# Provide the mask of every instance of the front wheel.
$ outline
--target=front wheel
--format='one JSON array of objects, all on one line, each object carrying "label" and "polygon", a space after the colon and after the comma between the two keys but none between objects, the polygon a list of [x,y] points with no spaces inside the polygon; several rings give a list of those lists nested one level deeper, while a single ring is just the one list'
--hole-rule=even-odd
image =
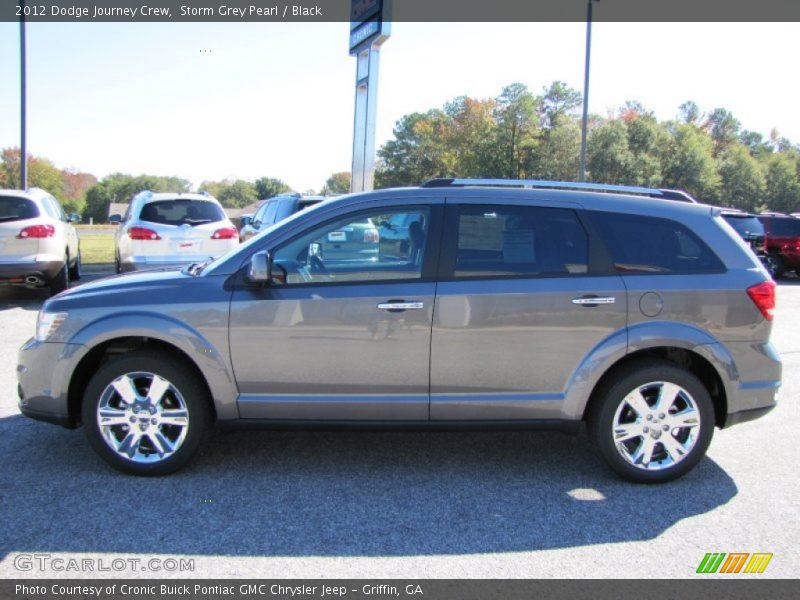
[{"label": "front wheel", "polygon": [[139,475],[163,475],[176,471],[192,458],[200,445],[210,425],[210,402],[207,391],[190,368],[174,356],[163,352],[134,351],[103,366],[90,381],[84,397],[82,415],[86,435],[94,450],[114,468],[127,473]]},{"label": "front wheel", "polygon": [[640,483],[659,483],[673,480],[689,472],[704,456],[713,435],[714,413],[712,401],[703,383],[691,372],[667,361],[649,360],[633,363],[619,371],[595,396],[595,404],[589,418],[589,433],[599,452],[612,469],[625,479]]}]

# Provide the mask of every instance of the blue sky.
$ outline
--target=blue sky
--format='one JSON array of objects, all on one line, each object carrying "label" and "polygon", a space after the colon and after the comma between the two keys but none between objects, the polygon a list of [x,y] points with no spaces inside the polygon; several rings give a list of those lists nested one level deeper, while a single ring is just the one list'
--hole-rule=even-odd
[{"label": "blue sky", "polygon": [[[352,136],[355,59],[347,55],[348,24],[169,23],[149,24],[28,24],[29,110],[29,152],[50,158],[59,167],[73,167],[102,176],[115,171],[182,176],[198,185],[206,179],[280,177],[297,190],[319,189],[331,173],[350,169]],[[732,111],[744,127],[768,135],[773,126],[795,143],[800,143],[800,120],[797,109],[800,90],[795,65],[800,52],[799,24],[594,23],[590,111],[604,116],[629,99],[640,101],[661,119],[674,118],[682,101],[693,98],[705,111],[722,106]],[[378,145],[391,137],[393,124],[406,113],[437,107],[456,96],[495,97],[503,86],[519,80],[536,93],[556,78],[582,90],[585,25],[581,23],[397,23],[382,50],[378,113]],[[19,144],[18,23],[0,23],[0,148]]]}]

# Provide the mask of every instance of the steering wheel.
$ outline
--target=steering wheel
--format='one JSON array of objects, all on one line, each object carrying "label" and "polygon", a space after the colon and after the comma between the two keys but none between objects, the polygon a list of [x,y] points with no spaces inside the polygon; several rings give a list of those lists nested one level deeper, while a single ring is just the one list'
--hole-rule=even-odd
[{"label": "steering wheel", "polygon": [[323,262],[318,255],[309,255],[309,268],[312,273],[328,274],[328,271]]}]

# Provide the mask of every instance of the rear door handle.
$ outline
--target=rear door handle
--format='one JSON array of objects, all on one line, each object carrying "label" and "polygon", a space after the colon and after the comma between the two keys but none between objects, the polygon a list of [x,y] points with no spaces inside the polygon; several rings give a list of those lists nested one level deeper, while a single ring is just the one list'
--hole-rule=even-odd
[{"label": "rear door handle", "polygon": [[399,312],[407,310],[419,310],[424,308],[424,303],[420,302],[392,301],[382,303],[377,304],[378,309],[394,312]]},{"label": "rear door handle", "polygon": [[584,297],[575,298],[570,301],[574,304],[589,307],[597,306],[603,304],[614,304],[616,300],[615,297],[584,296]]}]

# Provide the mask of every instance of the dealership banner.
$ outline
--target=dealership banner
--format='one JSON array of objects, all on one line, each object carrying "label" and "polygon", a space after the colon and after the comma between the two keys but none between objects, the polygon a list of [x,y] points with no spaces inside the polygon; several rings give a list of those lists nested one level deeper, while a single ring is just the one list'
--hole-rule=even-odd
[{"label": "dealership banner", "polygon": [[386,600],[399,598],[403,600],[529,600],[533,599],[598,600],[628,597],[691,598],[738,600],[761,598],[779,600],[797,597],[797,581],[760,579],[618,580],[454,580],[442,579],[352,580],[320,579],[298,580],[116,580],[108,579],[18,580],[8,579],[0,582],[0,599],[37,600],[310,600],[330,599],[335,600]]},{"label": "dealership banner", "polygon": [[[0,21],[58,22],[346,22],[357,20],[357,14],[379,4],[388,20],[402,22],[489,22],[524,21],[528,22],[581,21],[586,20],[586,2],[578,0],[258,0],[1,0],[0,5]],[[800,21],[800,2],[793,0],[745,0],[736,2],[729,0],[601,0],[593,12],[593,20],[612,22],[772,22]],[[671,40],[662,43],[689,43],[702,44],[702,40]]]}]

